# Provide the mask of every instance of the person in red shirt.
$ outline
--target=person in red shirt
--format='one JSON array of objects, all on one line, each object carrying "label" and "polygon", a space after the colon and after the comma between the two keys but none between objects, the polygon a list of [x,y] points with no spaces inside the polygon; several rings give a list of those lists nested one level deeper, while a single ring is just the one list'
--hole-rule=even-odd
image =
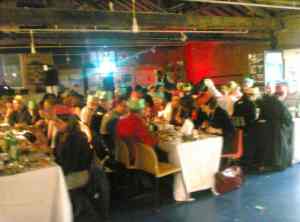
[{"label": "person in red shirt", "polygon": [[117,136],[121,139],[125,140],[126,141],[130,141],[133,143],[143,143],[152,147],[156,146],[158,141],[157,140],[151,133],[148,128],[141,114],[141,112],[144,106],[145,105],[141,104],[141,100],[136,100],[134,101],[130,101],[128,105],[129,107],[129,114],[125,116],[118,121],[117,128]]}]

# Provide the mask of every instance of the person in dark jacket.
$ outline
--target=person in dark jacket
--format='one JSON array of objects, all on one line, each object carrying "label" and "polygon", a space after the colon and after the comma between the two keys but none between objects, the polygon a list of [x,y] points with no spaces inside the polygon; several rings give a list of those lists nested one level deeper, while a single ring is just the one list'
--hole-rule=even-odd
[{"label": "person in dark jacket", "polygon": [[260,114],[258,122],[256,129],[256,135],[253,139],[258,142],[256,144],[257,155],[256,153],[257,164],[261,166],[260,169],[263,170],[282,170],[290,166],[292,162],[293,152],[293,120],[291,115],[286,105],[275,96],[271,95],[264,95],[257,103],[260,110]]},{"label": "person in dark jacket", "polygon": [[58,133],[56,137],[56,144],[54,152],[56,161],[62,168],[65,175],[67,175],[70,173],[77,172],[85,170],[89,170],[92,162],[92,155],[93,153],[88,142],[87,136],[81,131],[79,125],[78,120],[75,116],[69,115],[58,115],[58,117],[55,121],[55,127],[58,129]]},{"label": "person in dark jacket", "polygon": [[23,98],[20,96],[16,96],[16,97],[13,101],[13,111],[10,115],[9,114],[8,121],[11,126],[24,125],[28,125],[32,124],[32,118],[27,108],[24,103]]},{"label": "person in dark jacket", "polygon": [[235,119],[235,125],[240,128],[246,130],[254,124],[256,120],[256,107],[257,109],[255,102],[257,98],[258,94],[258,93],[255,92],[258,91],[254,88],[250,88],[245,91],[244,92],[243,96],[234,104],[234,108],[233,119]]},{"label": "person in dark jacket", "polygon": [[202,127],[207,133],[215,134],[224,136],[223,137],[223,153],[229,153],[232,151],[233,147],[232,147],[235,131],[235,129],[233,123],[230,118],[227,112],[218,106],[218,102],[215,98],[211,98],[206,104],[201,107],[202,111],[207,114],[208,118],[208,121],[203,122]]},{"label": "person in dark jacket", "polygon": [[256,103],[256,101],[259,95],[259,91],[258,88],[246,88],[243,95],[234,105],[234,112],[232,118],[236,127],[243,130],[243,138],[244,154],[241,162],[243,166],[251,168],[255,165],[255,161],[256,161],[254,157],[256,152],[255,147],[255,142],[256,142],[253,138],[255,134],[255,128],[256,120],[258,116],[258,109]]}]

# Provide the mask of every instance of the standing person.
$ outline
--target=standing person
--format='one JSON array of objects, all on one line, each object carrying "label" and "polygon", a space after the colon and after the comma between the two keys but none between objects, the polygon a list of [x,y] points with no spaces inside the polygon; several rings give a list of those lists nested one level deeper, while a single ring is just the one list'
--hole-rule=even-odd
[{"label": "standing person", "polygon": [[259,88],[246,88],[243,95],[234,105],[234,112],[232,118],[236,127],[243,129],[244,153],[242,160],[243,165],[246,167],[253,167],[256,161],[254,157],[256,152],[255,149],[255,140],[253,139],[255,134],[255,127],[257,118],[259,114],[256,102],[259,96]]},{"label": "standing person", "polygon": [[236,119],[235,124],[238,127],[243,129],[247,131],[248,128],[253,126],[257,118],[258,113],[257,112],[256,100],[259,98],[259,89],[257,88],[249,88],[244,91],[244,92],[243,96],[234,104],[234,108],[233,119]]},{"label": "standing person", "polygon": [[28,125],[32,124],[32,118],[27,108],[24,103],[24,99],[20,96],[16,96],[13,101],[13,112],[9,115],[8,120],[9,124],[12,126]]},{"label": "standing person", "polygon": [[46,87],[46,92],[50,94],[58,95],[58,87],[59,83],[58,76],[58,70],[53,67],[49,65],[45,64],[44,66],[43,64],[43,71],[45,76],[44,80],[44,84]]},{"label": "standing person", "polygon": [[260,114],[256,131],[256,138],[254,138],[256,142],[258,152],[256,157],[260,166],[260,170],[282,170],[290,166],[292,162],[293,150],[293,122],[292,117],[288,109],[283,102],[279,100],[276,96],[267,94],[262,97],[262,99],[257,101],[257,104],[260,110]]},{"label": "standing person", "polygon": [[110,101],[114,96],[115,86],[115,84],[114,73],[112,72],[110,73],[108,73],[107,76],[104,77],[103,82],[103,87],[104,91],[106,91],[107,92],[107,96]]},{"label": "standing person", "polygon": [[232,98],[229,94],[230,94],[230,88],[226,85],[222,85],[220,90],[222,94],[222,96],[218,97],[218,102],[221,108],[225,110],[229,115],[230,117],[233,113],[234,105],[235,100],[234,102]]}]

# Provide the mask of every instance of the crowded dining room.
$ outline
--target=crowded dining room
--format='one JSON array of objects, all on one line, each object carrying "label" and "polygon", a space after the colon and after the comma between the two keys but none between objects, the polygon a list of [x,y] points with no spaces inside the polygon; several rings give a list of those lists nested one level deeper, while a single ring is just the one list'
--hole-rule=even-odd
[{"label": "crowded dining room", "polygon": [[300,52],[300,0],[50,0],[0,0],[0,222],[197,222],[299,222],[300,214],[296,209],[300,199]]}]

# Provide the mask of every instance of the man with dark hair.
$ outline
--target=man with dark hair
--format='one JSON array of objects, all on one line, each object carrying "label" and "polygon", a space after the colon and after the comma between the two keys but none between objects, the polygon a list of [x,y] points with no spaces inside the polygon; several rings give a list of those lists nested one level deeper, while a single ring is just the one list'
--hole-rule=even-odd
[{"label": "man with dark hair", "polygon": [[114,141],[116,134],[116,126],[121,116],[125,114],[127,110],[127,106],[125,98],[120,98],[115,101],[115,105],[113,110],[109,112],[108,112],[104,115],[101,123],[100,132],[101,136],[104,141],[106,146],[113,151],[114,147]]},{"label": "man with dark hair", "polygon": [[223,137],[223,153],[229,153],[232,149],[233,140],[235,131],[234,125],[226,111],[219,107],[218,104],[217,100],[215,98],[211,98],[203,107],[202,105],[202,111],[207,114],[208,118],[208,121],[203,123],[202,126],[206,131],[206,132],[214,134],[222,135]]},{"label": "man with dark hair", "polygon": [[256,121],[259,115],[258,110],[256,105],[256,101],[259,95],[259,91],[257,87],[253,88],[245,88],[243,96],[234,104],[234,108],[233,119],[234,123],[237,128],[243,129],[243,136],[244,154],[242,160],[242,164],[247,167],[252,167],[255,162],[254,154],[255,156],[255,142],[253,138],[255,134],[255,129]]}]

